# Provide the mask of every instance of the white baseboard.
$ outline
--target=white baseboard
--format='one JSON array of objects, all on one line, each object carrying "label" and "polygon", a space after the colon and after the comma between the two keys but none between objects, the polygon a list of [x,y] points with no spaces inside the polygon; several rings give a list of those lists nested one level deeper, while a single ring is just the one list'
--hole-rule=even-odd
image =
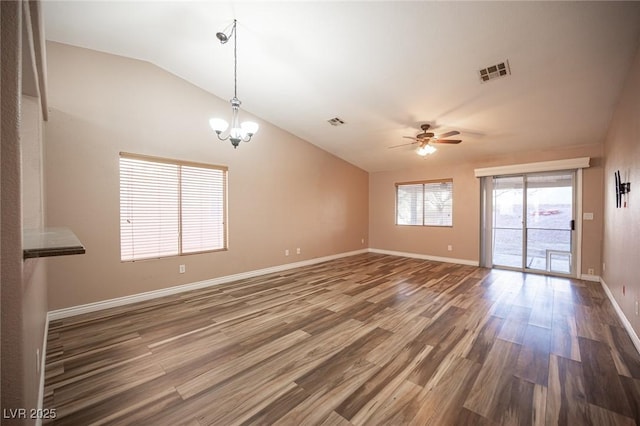
[{"label": "white baseboard", "polygon": [[630,337],[638,353],[640,353],[640,339],[627,318],[618,304],[609,288],[606,284],[604,280],[600,277],[600,282],[604,290],[612,304],[617,314],[623,325]]},{"label": "white baseboard", "polygon": [[[38,413],[42,412],[43,405],[45,378],[46,353],[47,351],[48,330],[49,324],[49,315],[47,315],[45,321],[44,331],[43,342],[41,349],[40,368],[39,387],[38,391],[37,410]],[[42,416],[36,416],[35,426],[42,426]]]},{"label": "white baseboard", "polygon": [[443,257],[420,254],[415,253],[394,251],[371,248],[370,247],[369,252],[404,257],[415,258],[424,260],[428,260],[440,262],[451,263],[473,266],[479,266],[479,261]]},{"label": "white baseboard", "polygon": [[579,278],[582,280],[595,282],[599,282],[601,281],[601,277],[600,276],[585,274],[581,274]]},{"label": "white baseboard", "polygon": [[177,286],[107,300],[50,311],[48,313],[48,320],[56,320],[73,316],[121,306],[171,295],[239,280],[311,265],[350,256],[369,252],[368,248],[359,250],[332,255],[256,270],[245,272]]}]

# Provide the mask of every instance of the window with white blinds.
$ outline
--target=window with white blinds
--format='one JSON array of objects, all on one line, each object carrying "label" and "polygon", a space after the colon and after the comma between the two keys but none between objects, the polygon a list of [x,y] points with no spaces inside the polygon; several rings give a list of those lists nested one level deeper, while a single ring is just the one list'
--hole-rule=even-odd
[{"label": "window with white blinds", "polygon": [[450,178],[446,180],[428,181],[401,183],[396,184],[396,225],[429,226],[443,226],[448,227],[453,226],[452,217],[453,182]]},{"label": "window with white blinds", "polygon": [[155,258],[226,249],[226,187],[227,171],[225,167],[179,161],[120,153],[120,214],[121,260],[128,261]]}]

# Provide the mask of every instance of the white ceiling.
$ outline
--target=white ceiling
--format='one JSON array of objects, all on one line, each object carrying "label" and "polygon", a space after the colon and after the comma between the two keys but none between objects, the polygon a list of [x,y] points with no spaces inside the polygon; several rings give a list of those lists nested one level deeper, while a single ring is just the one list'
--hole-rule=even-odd
[{"label": "white ceiling", "polygon": [[[238,21],[238,94],[244,109],[370,172],[434,164],[445,164],[523,151],[602,143],[620,92],[637,49],[640,33],[640,2],[441,2],[357,1],[253,2],[125,1],[113,2],[44,1],[45,32],[47,39],[148,61],[226,100],[233,96],[233,67],[232,44],[220,45],[214,34],[226,28],[235,17]],[[419,123],[435,124],[437,132],[461,130],[462,145],[438,146],[438,152],[422,159],[409,147],[387,148],[408,141],[401,136],[418,134]],[[477,70],[508,59],[513,75],[481,84]],[[334,128],[326,122],[337,115],[348,124]],[[251,143],[262,143],[258,133]]]}]

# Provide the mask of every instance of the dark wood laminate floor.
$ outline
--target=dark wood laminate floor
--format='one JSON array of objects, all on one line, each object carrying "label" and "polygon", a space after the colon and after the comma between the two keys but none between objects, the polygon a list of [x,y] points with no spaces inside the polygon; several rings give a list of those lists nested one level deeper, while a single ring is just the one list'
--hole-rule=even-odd
[{"label": "dark wood laminate floor", "polygon": [[365,254],[109,310],[55,321],[49,326],[44,407],[57,409],[55,424],[218,425],[239,424],[403,424],[430,425],[505,424],[620,425],[640,423],[640,358],[600,285],[595,283],[373,254]]}]

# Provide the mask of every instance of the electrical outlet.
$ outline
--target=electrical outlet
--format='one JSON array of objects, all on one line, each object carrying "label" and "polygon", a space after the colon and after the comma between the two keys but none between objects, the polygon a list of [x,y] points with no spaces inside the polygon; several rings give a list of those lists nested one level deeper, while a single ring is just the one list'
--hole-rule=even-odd
[{"label": "electrical outlet", "polygon": [[447,249],[449,250],[447,251],[452,251],[453,249],[452,245],[448,245]]},{"label": "electrical outlet", "polygon": [[639,302],[637,299],[635,302],[635,315],[638,316],[639,316]]},{"label": "electrical outlet", "polygon": [[603,272],[606,271],[606,265],[603,261],[602,268]]},{"label": "electrical outlet", "polygon": [[186,269],[185,265],[184,264],[180,264],[182,265],[179,265],[179,273],[181,274],[185,273]]},{"label": "electrical outlet", "polygon": [[284,251],[285,256],[289,256],[289,250],[287,249],[285,249],[285,253]]},{"label": "electrical outlet", "polygon": [[364,244],[365,241],[363,237],[361,240],[361,244]]},{"label": "electrical outlet", "polygon": [[298,255],[301,254],[301,250],[302,249],[298,248],[297,247],[296,252]]},{"label": "electrical outlet", "polygon": [[595,273],[593,268],[589,268],[588,270],[588,274],[590,275],[594,275],[594,273]]}]

